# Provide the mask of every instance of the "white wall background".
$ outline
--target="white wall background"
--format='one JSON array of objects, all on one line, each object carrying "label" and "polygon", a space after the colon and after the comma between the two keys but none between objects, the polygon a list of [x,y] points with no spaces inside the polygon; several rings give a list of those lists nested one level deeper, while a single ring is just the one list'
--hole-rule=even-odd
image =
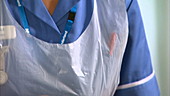
[{"label": "white wall background", "polygon": [[153,64],[158,80],[161,92],[161,96],[170,96],[170,0],[138,0],[140,7],[142,15],[146,33],[147,38],[151,54]]}]

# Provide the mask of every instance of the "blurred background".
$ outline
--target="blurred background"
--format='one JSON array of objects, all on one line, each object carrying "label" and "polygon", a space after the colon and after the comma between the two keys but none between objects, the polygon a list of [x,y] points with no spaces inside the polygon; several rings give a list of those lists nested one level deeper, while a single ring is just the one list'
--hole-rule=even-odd
[{"label": "blurred background", "polygon": [[144,24],[147,38],[149,47],[150,48],[151,56],[153,64],[154,69],[156,73],[159,85],[161,92],[161,96],[170,96],[170,0],[138,0],[139,5],[141,10],[141,12],[143,19]]}]

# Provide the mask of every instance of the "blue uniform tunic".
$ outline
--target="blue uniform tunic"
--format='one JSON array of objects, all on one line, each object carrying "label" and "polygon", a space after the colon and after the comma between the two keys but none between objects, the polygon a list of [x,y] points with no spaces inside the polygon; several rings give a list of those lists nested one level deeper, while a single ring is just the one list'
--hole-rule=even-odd
[{"label": "blue uniform tunic", "polygon": [[[61,38],[60,37],[64,30],[66,24],[70,9],[77,4],[77,11],[74,23],[71,31],[68,35],[67,40],[66,38],[66,43],[69,43],[75,41],[81,34],[86,28],[90,21],[93,11],[93,0],[59,0],[58,5],[55,9],[54,13],[51,16],[42,1],[43,0],[22,0],[22,5],[23,5],[25,9],[26,15],[30,29],[31,34],[40,39],[47,42],[54,43],[59,43]],[[7,0],[7,4],[10,6],[11,12],[14,17],[18,22],[18,23],[22,25],[18,8],[16,0]]]},{"label": "blue uniform tunic", "polygon": [[[41,0],[23,0],[22,4],[24,6],[29,25],[31,34],[36,37],[44,41],[52,43],[59,43],[62,32],[64,32],[65,25],[67,21],[68,15],[70,9],[77,4],[78,8],[77,9],[76,18],[71,31],[68,35],[67,40],[66,38],[66,43],[74,42],[82,33],[85,30],[89,23],[93,12],[93,0],[59,0],[59,2],[53,14],[51,16],[48,12],[46,8]],[[123,60],[120,78],[120,84],[118,85],[123,86],[129,84],[133,84],[134,82],[143,81],[143,80],[148,78],[153,72],[150,55],[146,39],[145,33],[141,16],[137,0],[126,0],[126,4],[128,17],[129,27],[129,34],[128,41],[126,49]],[[159,90],[157,84],[157,82],[155,76],[154,77],[147,81],[147,82],[134,86],[130,86],[126,88],[117,89],[117,90],[114,96],[159,96]],[[20,25],[21,24],[20,17],[16,1],[14,0],[6,0],[6,2],[13,16]]]}]

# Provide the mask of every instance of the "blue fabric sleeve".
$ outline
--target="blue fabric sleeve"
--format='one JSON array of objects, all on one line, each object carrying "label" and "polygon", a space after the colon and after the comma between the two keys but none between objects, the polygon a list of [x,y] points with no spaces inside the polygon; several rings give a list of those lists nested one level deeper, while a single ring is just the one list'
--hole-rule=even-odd
[{"label": "blue fabric sleeve", "polygon": [[[120,84],[118,85],[124,85],[129,84],[134,82],[139,81],[145,78],[151,74],[153,73],[153,71],[151,61],[150,54],[146,38],[143,23],[142,18],[140,12],[139,6],[138,5],[137,0],[126,0],[127,12],[128,16],[129,28],[129,34],[128,41],[124,56],[123,60],[122,65],[120,76]],[[155,75],[154,78],[153,78],[147,82],[138,86],[133,87],[124,89],[117,90],[114,96],[159,96],[159,89],[157,83]]]},{"label": "blue fabric sleeve", "polygon": [[155,86],[157,82],[156,79],[156,77],[153,78],[148,82],[144,84],[134,87],[125,89],[117,90],[114,96],[160,96],[158,89],[158,88],[159,87]]}]

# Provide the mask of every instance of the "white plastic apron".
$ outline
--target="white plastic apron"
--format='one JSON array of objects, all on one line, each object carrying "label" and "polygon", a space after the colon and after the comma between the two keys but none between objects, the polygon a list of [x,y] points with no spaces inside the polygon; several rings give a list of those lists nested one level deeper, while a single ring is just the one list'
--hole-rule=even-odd
[{"label": "white plastic apron", "polygon": [[[5,4],[4,0],[0,0],[0,21],[1,27],[9,25],[15,26],[16,30],[16,38],[8,40],[0,40],[3,42],[3,46],[9,46],[8,52],[4,53],[5,71],[8,76],[8,81],[4,84],[0,86],[0,96],[113,96],[114,93],[118,85],[121,65],[123,55],[125,50],[127,39],[128,34],[127,27],[127,22],[125,4],[124,0],[94,0],[94,9],[92,17],[90,22],[88,26],[85,31],[75,42],[68,44],[60,45],[62,44],[51,44],[38,39],[29,34],[28,35],[22,27],[14,20]],[[117,35],[113,35],[114,32]]]}]

